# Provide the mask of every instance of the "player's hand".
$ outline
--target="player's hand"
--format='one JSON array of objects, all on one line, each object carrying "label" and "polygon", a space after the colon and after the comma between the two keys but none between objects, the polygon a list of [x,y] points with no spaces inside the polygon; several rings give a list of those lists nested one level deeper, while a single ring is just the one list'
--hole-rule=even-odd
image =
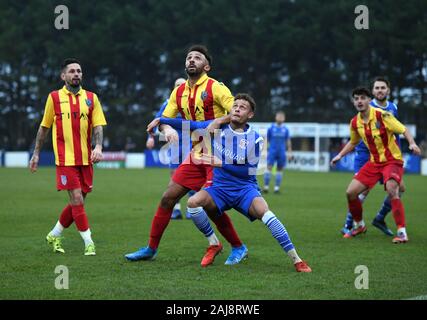
[{"label": "player's hand", "polygon": [[417,144],[416,143],[412,143],[414,144],[409,145],[409,149],[416,155],[421,155],[421,151]]},{"label": "player's hand", "polygon": [[102,147],[100,145],[96,145],[91,154],[91,161],[92,163],[96,163],[102,160],[103,156],[102,151]]},{"label": "player's hand", "polygon": [[220,119],[216,118],[218,119],[216,119],[210,123],[206,129],[208,133],[213,135],[215,132],[215,130],[219,129],[221,125],[221,123]]},{"label": "player's hand", "polygon": [[211,165],[213,167],[222,167],[222,163],[221,159],[220,159],[215,156],[210,154],[202,153],[201,157],[200,159],[203,164]]},{"label": "player's hand", "polygon": [[341,160],[342,156],[339,154],[337,155],[331,160],[330,164],[333,168],[335,166],[337,162]]},{"label": "player's hand", "polygon": [[166,141],[169,142],[174,143],[172,142],[177,142],[179,141],[179,137],[177,131],[169,127],[166,127],[163,131]]},{"label": "player's hand", "polygon": [[152,149],[154,148],[155,142],[154,138],[151,136],[150,136],[147,141],[146,143],[146,147],[151,150]]},{"label": "player's hand", "polygon": [[147,127],[147,132],[151,134],[153,134],[154,129],[160,124],[160,118],[156,118],[150,122]]},{"label": "player's hand", "polygon": [[32,173],[36,172],[38,167],[39,157],[37,154],[33,154],[30,160],[29,164],[30,170]]},{"label": "player's hand", "polygon": [[290,161],[293,159],[293,155],[292,152],[289,152],[287,155],[287,160]]}]

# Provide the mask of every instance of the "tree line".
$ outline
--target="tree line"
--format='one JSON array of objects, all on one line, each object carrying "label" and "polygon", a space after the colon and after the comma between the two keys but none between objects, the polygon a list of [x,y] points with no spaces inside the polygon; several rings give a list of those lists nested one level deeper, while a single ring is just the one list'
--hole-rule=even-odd
[{"label": "tree line", "polygon": [[[206,44],[213,56],[213,67],[210,75],[228,86],[234,92],[249,92],[255,97],[258,107],[255,121],[272,121],[275,110],[285,110],[289,122],[348,122],[355,112],[349,99],[349,92],[355,85],[366,84],[376,75],[386,75],[392,83],[392,96],[399,105],[399,116],[404,123],[416,123],[420,138],[427,133],[427,104],[426,100],[427,60],[427,2],[422,0],[403,1],[398,0],[368,1],[363,2],[369,9],[369,30],[356,30],[354,23],[357,16],[354,11],[359,1],[347,0],[322,1],[318,0],[208,0],[193,2],[180,0],[112,1],[46,1],[42,0],[22,1],[0,0],[0,149],[25,150],[31,147],[40,122],[48,93],[62,86],[59,76],[61,61],[67,57],[76,57],[81,61],[84,74],[84,87],[98,93],[104,108],[108,123],[105,133],[111,149],[122,150],[127,142],[134,141],[139,151],[144,148],[146,136],[145,127],[170,92],[175,78],[184,76],[184,61],[187,47],[195,43]],[[69,30],[55,29],[55,7],[61,3],[69,8]]]}]

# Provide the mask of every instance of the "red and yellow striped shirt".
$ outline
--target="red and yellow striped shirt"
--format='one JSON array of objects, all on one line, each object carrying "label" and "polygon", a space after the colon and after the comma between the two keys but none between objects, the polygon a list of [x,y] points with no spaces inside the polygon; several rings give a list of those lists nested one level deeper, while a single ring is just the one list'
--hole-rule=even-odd
[{"label": "red and yellow striped shirt", "polygon": [[53,124],[52,135],[52,139],[55,158],[55,162],[57,166],[71,166],[90,165],[92,127],[106,125],[106,122],[102,107],[96,94],[85,90],[81,88],[76,95],[67,90],[65,86],[61,89],[50,93],[47,99],[43,119],[40,125],[49,129]]},{"label": "red and yellow striped shirt", "polygon": [[[172,91],[167,105],[162,116],[170,118],[175,118],[179,112],[184,120],[203,121],[215,119],[223,116],[230,112],[234,102],[234,98],[229,89],[224,84],[213,79],[204,74],[191,89],[188,80]],[[200,157],[201,153],[211,153],[211,143],[200,143],[200,137],[196,136],[192,136],[193,144],[193,148],[196,158]]]},{"label": "red and yellow striped shirt", "polygon": [[231,110],[234,100],[234,98],[228,88],[224,84],[208,77],[205,73],[197,82],[192,89],[187,81],[173,90],[170,96],[169,101],[163,113],[162,117],[175,118],[179,111],[183,119],[197,121],[201,121],[210,120],[221,117]]},{"label": "red and yellow striped shirt", "polygon": [[401,151],[394,134],[403,134],[407,128],[390,113],[370,106],[370,110],[368,123],[365,124],[360,113],[351,120],[350,127],[350,140],[352,144],[357,144],[361,138],[370,151],[370,161],[379,164],[391,161],[403,162],[403,159]]}]

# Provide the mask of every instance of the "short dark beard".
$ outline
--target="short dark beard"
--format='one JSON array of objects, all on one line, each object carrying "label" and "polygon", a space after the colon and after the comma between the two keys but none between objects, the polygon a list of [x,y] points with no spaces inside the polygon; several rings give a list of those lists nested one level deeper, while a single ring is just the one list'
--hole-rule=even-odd
[{"label": "short dark beard", "polygon": [[71,92],[74,94],[77,94],[79,91],[81,87],[81,83],[80,81],[78,85],[73,85],[69,83],[66,83],[66,88]]},{"label": "short dark beard", "polygon": [[197,70],[197,67],[196,70],[193,72],[188,71],[188,68],[185,69],[185,70],[187,74],[190,78],[195,78],[199,77],[202,73],[202,71]]}]

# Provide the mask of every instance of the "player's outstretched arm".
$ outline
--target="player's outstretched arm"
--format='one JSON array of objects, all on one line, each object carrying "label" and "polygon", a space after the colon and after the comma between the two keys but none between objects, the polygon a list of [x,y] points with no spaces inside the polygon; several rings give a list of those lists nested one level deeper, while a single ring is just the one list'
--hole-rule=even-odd
[{"label": "player's outstretched arm", "polygon": [[43,126],[40,126],[36,137],[36,141],[34,151],[31,159],[29,164],[30,170],[32,173],[36,171],[38,167],[39,157],[40,151],[43,145],[48,133],[50,129]]},{"label": "player's outstretched arm", "polygon": [[406,139],[407,140],[409,144],[409,148],[413,153],[417,155],[421,155],[421,151],[418,145],[416,144],[412,135],[407,128],[403,134]]},{"label": "player's outstretched arm", "polygon": [[356,144],[353,144],[350,140],[344,147],[330,162],[331,166],[335,166],[338,161],[347,154],[354,150],[354,149],[356,146]]},{"label": "player's outstretched arm", "polygon": [[201,121],[195,121],[185,120],[173,118],[160,118],[160,124],[165,124],[169,125],[175,129],[177,129],[181,130],[184,124],[185,125],[189,126],[191,131],[192,130],[203,129],[207,127],[212,121],[213,120]]}]

